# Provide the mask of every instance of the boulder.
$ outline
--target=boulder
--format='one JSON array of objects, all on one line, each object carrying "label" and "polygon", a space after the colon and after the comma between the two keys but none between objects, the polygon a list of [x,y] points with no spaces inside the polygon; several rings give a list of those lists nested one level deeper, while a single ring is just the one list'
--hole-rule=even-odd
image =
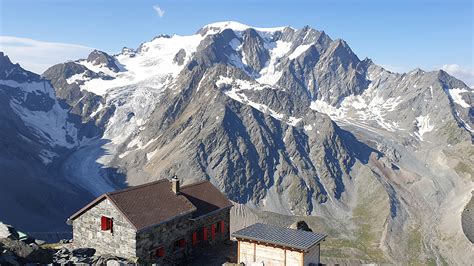
[{"label": "boulder", "polygon": [[300,230],[312,232],[312,230],[305,221],[298,221],[296,222],[291,225],[290,226],[291,229],[295,229]]},{"label": "boulder", "polygon": [[19,265],[21,264],[17,261],[17,257],[14,254],[14,253],[8,250],[3,250],[0,254],[0,265]]},{"label": "boulder", "polygon": [[126,263],[128,262],[113,259],[112,260],[108,260],[106,264],[108,266],[122,266],[129,265],[129,263]]},{"label": "boulder", "polygon": [[53,256],[52,252],[49,250],[40,248],[39,246],[33,243],[31,244],[27,244],[23,242],[18,240],[13,240],[8,238],[0,239],[1,244],[5,250],[10,252],[16,256],[20,264],[27,263],[36,263],[47,264],[52,262]]},{"label": "boulder", "polygon": [[9,225],[0,222],[0,239],[5,238],[13,239],[14,240],[18,240],[19,238],[19,234],[15,228]]},{"label": "boulder", "polygon": [[103,255],[101,255],[94,258],[93,263],[95,265],[106,265],[110,266],[113,265],[133,265],[127,260],[113,255],[105,254]]},{"label": "boulder", "polygon": [[92,248],[77,248],[79,249],[75,249],[72,251],[72,255],[75,257],[91,257],[95,255],[96,250]]},{"label": "boulder", "polygon": [[36,244],[41,246],[42,245],[46,243],[46,241],[35,239],[34,238],[34,243],[36,243]]}]

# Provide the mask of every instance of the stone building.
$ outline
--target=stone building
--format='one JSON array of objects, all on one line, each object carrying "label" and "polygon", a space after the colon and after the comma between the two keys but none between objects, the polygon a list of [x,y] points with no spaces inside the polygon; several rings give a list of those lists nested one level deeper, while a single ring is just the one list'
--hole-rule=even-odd
[{"label": "stone building", "polygon": [[294,266],[315,266],[320,264],[320,242],[327,238],[324,234],[269,225],[265,224],[257,223],[233,233],[232,236],[236,238],[238,242],[238,249],[237,253],[238,263],[242,263],[245,265],[285,266],[283,265]]},{"label": "stone building", "polygon": [[231,202],[216,188],[210,182],[206,181],[180,187],[178,180],[174,178],[171,182],[167,180],[162,180],[105,194],[99,197],[71,216],[68,220],[73,226],[73,241],[76,246],[94,248],[97,254],[112,254],[120,257],[164,264],[183,261],[194,251],[204,246],[217,244],[229,239],[229,225]]}]

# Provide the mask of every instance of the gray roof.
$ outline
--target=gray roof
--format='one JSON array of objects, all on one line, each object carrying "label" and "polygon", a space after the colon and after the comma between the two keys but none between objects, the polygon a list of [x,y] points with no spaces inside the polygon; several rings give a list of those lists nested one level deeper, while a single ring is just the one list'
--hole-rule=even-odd
[{"label": "gray roof", "polygon": [[326,235],[321,233],[317,233],[281,227],[259,223],[256,223],[233,233],[232,236],[237,238],[251,240],[287,247],[306,251],[313,246],[325,239]]}]

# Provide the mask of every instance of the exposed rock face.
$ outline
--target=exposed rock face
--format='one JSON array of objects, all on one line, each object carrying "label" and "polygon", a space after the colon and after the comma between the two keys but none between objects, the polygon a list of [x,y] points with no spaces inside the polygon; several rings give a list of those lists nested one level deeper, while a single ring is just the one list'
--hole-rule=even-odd
[{"label": "exposed rock face", "polygon": [[[260,217],[292,215],[308,216],[315,219],[350,249],[342,255],[373,262],[435,263],[467,263],[473,259],[469,255],[470,244],[460,227],[460,214],[455,217],[448,211],[462,204],[473,189],[472,166],[473,91],[462,82],[441,71],[427,72],[416,70],[403,74],[389,72],[368,59],[360,60],[344,40],[333,40],[323,32],[306,27],[297,30],[289,27],[268,29],[253,28],[237,23],[228,22],[207,25],[192,36],[160,36],[134,50],[125,48],[121,54],[110,56],[97,52],[88,59],[53,66],[43,74],[53,85],[59,98],[71,107],[70,113],[77,116],[78,136],[88,137],[88,142],[79,141],[70,155],[59,163],[62,175],[69,177],[70,182],[97,195],[118,186],[138,184],[177,174],[190,183],[197,179],[209,179],[235,202],[245,207],[239,215],[246,218],[250,211]],[[343,250],[340,244],[328,241],[327,245]]]},{"label": "exposed rock face", "polygon": [[68,113],[68,109],[56,99],[55,92],[50,83],[39,76],[11,63],[8,57],[2,54],[0,58],[1,77],[0,82],[0,176],[3,182],[0,188],[0,217],[4,222],[13,223],[22,230],[35,231],[49,231],[54,228],[63,232],[67,227],[63,220],[69,215],[64,210],[71,208],[77,208],[88,201],[84,195],[91,195],[87,191],[71,186],[59,173],[60,167],[56,160],[62,157],[66,157],[72,148],[76,147],[80,141],[77,137],[81,127],[73,122],[73,117]]},{"label": "exposed rock face", "polygon": [[[21,241],[5,238],[0,240],[0,244],[1,248],[5,250],[0,258],[0,262],[4,263],[16,261],[21,264],[30,263],[35,263],[46,264],[52,262],[52,254],[50,251],[40,248],[35,244],[27,244]],[[7,261],[2,262],[2,257],[11,257],[5,260]]]},{"label": "exposed rock face", "polygon": [[119,72],[120,68],[116,62],[115,58],[102,51],[94,50],[94,51],[90,53],[86,61],[94,66],[105,67],[109,69],[114,72]]},{"label": "exposed rock face", "polygon": [[270,57],[268,50],[265,47],[265,43],[261,36],[253,29],[249,28],[242,33],[242,60],[248,63],[247,64],[253,71],[258,73],[266,64]]}]

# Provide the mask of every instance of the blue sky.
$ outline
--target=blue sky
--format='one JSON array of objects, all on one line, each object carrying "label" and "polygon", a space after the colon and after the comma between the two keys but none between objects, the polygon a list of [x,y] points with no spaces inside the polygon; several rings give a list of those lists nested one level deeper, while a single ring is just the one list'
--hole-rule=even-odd
[{"label": "blue sky", "polygon": [[[72,50],[81,46],[96,48],[111,53],[116,53],[124,46],[135,48],[140,44],[162,33],[171,34],[190,34],[196,32],[203,25],[218,21],[234,20],[251,26],[266,27],[288,25],[297,28],[307,25],[326,32],[334,39],[339,38],[345,39],[360,58],[369,57],[377,63],[395,71],[405,71],[418,67],[429,70],[443,67],[454,73],[471,85],[474,85],[473,62],[473,0],[377,0],[271,1],[235,1],[225,0],[175,1],[73,0],[0,0],[0,35],[25,38],[40,41],[45,45],[50,42],[80,45],[68,47]],[[28,45],[10,40],[6,43],[0,43],[0,48],[8,52],[7,46],[16,45],[12,59],[21,63],[26,60],[19,47]],[[58,53],[57,57],[67,57],[66,53]],[[153,6],[160,6],[161,16]],[[50,59],[45,59],[44,65],[48,65]]]}]

